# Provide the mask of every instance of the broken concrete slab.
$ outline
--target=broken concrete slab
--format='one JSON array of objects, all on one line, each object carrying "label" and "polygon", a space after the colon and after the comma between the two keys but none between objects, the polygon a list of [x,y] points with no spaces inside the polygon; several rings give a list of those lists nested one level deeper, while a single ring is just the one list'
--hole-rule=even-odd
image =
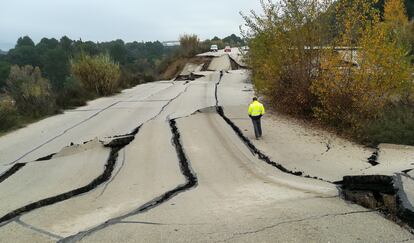
[{"label": "broken concrete slab", "polygon": [[241,67],[242,68],[247,68],[246,60],[245,59],[245,55],[243,55],[236,47],[235,50],[230,53],[229,56],[233,61],[237,63],[237,65]]},{"label": "broken concrete slab", "polygon": [[207,69],[211,71],[222,71],[220,70],[226,71],[231,70],[231,63],[228,55],[221,55],[223,56],[215,57],[213,58],[210,64]]},{"label": "broken concrete slab", "polygon": [[255,95],[253,90],[253,86],[249,79],[250,71],[244,70],[233,70],[224,74],[218,86],[218,90],[217,92],[219,105],[224,107],[231,106],[239,106],[245,104],[246,108],[241,115],[244,117],[248,118],[247,113],[247,108],[250,103]]},{"label": "broken concrete slab", "polygon": [[0,184],[0,217],[8,214],[13,211],[40,200],[58,195],[78,188],[86,185],[102,174],[109,156],[109,149],[102,147],[104,146],[95,140],[88,150],[79,149],[79,153],[75,153],[65,156],[59,156],[46,161],[42,161],[29,163]]},{"label": "broken concrete slab", "polygon": [[171,102],[159,116],[157,119],[164,120],[168,120],[191,115],[198,110],[215,105],[215,95],[214,97],[215,82],[203,81],[197,79],[198,82],[194,82],[189,84],[188,88],[176,99]]},{"label": "broken concrete slab", "polygon": [[401,205],[398,216],[405,222],[409,224],[413,229],[414,227],[414,179],[411,177],[407,176],[403,174],[399,174],[398,176],[397,174],[398,195]]},{"label": "broken concrete slab", "polygon": [[187,76],[195,72],[201,72],[204,64],[199,64],[187,63],[184,67],[179,76]]},{"label": "broken concrete slab", "polygon": [[110,180],[99,188],[86,194],[37,210],[23,216],[22,220],[36,227],[58,235],[67,236],[75,234],[83,230],[96,226],[116,217],[129,213],[151,199],[160,195],[164,192],[172,189],[178,185],[184,183],[185,180],[180,171],[179,164],[173,147],[170,142],[172,135],[169,129],[168,124],[164,121],[152,121],[142,126],[135,140],[121,151],[118,160],[118,166],[114,171]]},{"label": "broken concrete slab", "polygon": [[366,208],[378,210],[384,214],[387,217],[397,222],[404,227],[414,227],[414,212],[413,208],[414,196],[414,181],[409,177],[403,174],[399,174],[394,176],[380,175],[345,176],[340,185],[341,193],[344,199],[360,205]]}]

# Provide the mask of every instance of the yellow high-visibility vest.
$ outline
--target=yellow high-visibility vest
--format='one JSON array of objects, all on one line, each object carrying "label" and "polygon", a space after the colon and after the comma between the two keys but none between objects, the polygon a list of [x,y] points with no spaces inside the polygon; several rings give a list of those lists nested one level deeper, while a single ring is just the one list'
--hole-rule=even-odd
[{"label": "yellow high-visibility vest", "polygon": [[265,114],[265,110],[263,104],[257,101],[253,101],[249,106],[248,110],[248,114],[251,116],[257,116]]}]

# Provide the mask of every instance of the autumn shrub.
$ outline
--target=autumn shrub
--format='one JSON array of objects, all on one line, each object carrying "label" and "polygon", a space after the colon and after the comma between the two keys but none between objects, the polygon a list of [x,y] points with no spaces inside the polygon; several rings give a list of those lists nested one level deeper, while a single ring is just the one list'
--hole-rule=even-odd
[{"label": "autumn shrub", "polygon": [[256,91],[267,96],[271,103],[280,110],[290,114],[299,115],[309,115],[312,111],[312,106],[315,100],[314,95],[310,92],[309,88],[315,78],[319,68],[320,51],[325,42],[324,38],[329,32],[327,22],[321,15],[329,5],[326,1],[310,1],[284,0],[279,4],[261,1],[264,15],[262,16],[252,12],[251,16],[244,16],[247,28],[243,35],[248,41],[250,49],[247,61],[252,70],[253,80]]},{"label": "autumn shrub", "polygon": [[185,57],[191,57],[195,55],[198,51],[200,47],[200,40],[197,35],[193,34],[184,34],[179,37],[179,39],[182,55]]},{"label": "autumn shrub", "polygon": [[410,62],[406,55],[406,51],[394,35],[389,35],[388,21],[380,22],[379,13],[372,8],[369,3],[363,0],[355,0],[345,11],[347,15],[344,20],[345,27],[339,43],[350,48],[340,53],[332,48],[324,53],[324,57],[321,61],[321,71],[318,78],[311,84],[311,90],[318,99],[318,104],[314,108],[315,116],[319,119],[339,128],[358,131],[368,120],[375,119],[383,112],[385,106],[395,100],[399,100],[410,87],[410,77],[411,67]]},{"label": "autumn shrub", "polygon": [[118,90],[119,86],[119,81],[121,73],[120,69],[119,64],[115,63],[110,59],[109,55],[104,55],[92,56],[83,54],[76,59],[71,60],[71,70],[74,77],[82,82],[83,87],[86,88],[87,91],[92,92],[99,96],[103,96],[110,95],[114,93]]},{"label": "autumn shrub", "polygon": [[14,104],[12,99],[8,98],[3,98],[0,102],[0,132],[3,132],[8,130],[19,125],[19,118],[17,110]]},{"label": "autumn shrub", "polygon": [[55,98],[49,81],[42,77],[40,69],[38,67],[26,66],[20,67],[16,65],[11,67],[10,74],[6,82],[6,91],[15,101],[18,112],[24,116],[35,117],[39,117],[55,113],[57,109],[56,107]]},{"label": "autumn shrub", "polygon": [[315,118],[328,125],[357,137],[367,131],[367,125],[380,118],[391,119],[396,116],[389,113],[389,106],[405,100],[409,103],[414,100],[412,54],[413,24],[408,21],[402,0],[386,0],[383,16],[376,7],[378,1],[354,0],[324,1],[290,0],[282,0],[275,4],[270,1],[261,1],[264,13],[260,16],[254,12],[249,16],[244,16],[247,31],[243,32],[248,41],[250,49],[247,61],[252,70],[252,78],[256,92],[265,96],[275,107],[286,113]]}]

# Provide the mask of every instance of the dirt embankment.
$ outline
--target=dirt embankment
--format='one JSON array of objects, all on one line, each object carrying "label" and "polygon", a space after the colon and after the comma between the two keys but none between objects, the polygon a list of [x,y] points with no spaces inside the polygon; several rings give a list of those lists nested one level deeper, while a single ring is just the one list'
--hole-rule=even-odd
[{"label": "dirt embankment", "polygon": [[212,59],[211,57],[194,57],[190,58],[180,57],[170,63],[167,67],[162,76],[163,79],[168,80],[175,78],[180,75],[186,64],[189,63],[196,65],[203,65],[201,71],[205,71],[209,65]]}]

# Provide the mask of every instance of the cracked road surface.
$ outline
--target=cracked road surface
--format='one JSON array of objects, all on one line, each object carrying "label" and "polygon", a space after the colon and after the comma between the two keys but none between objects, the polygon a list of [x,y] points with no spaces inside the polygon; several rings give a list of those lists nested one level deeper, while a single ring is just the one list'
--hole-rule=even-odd
[{"label": "cracked road surface", "polygon": [[[296,158],[313,160],[326,151],[327,144],[335,150],[336,142],[321,143],[316,152],[306,151],[305,156],[294,156],[282,161],[277,155],[276,138],[253,142],[256,147],[288,168],[292,168],[322,177],[325,181],[285,173],[257,158],[224,119],[216,111],[216,104],[223,106],[224,112],[247,137],[251,136],[245,116],[245,108],[252,94],[247,71],[239,70],[226,72],[222,80],[218,71],[201,72],[204,77],[191,81],[167,81],[144,84],[111,97],[102,98],[91,102],[86,106],[43,120],[0,138],[0,218],[8,214],[13,216],[0,221],[0,242],[237,242],[356,242],[392,242],[414,240],[412,234],[376,212],[342,200],[335,185],[326,181],[336,179],[341,172],[331,175],[329,170],[315,168]],[[355,165],[364,168],[368,165],[355,158],[364,156],[353,155],[344,171]],[[219,65],[223,57],[219,58],[214,65]],[[371,153],[360,149],[360,154]]]}]

